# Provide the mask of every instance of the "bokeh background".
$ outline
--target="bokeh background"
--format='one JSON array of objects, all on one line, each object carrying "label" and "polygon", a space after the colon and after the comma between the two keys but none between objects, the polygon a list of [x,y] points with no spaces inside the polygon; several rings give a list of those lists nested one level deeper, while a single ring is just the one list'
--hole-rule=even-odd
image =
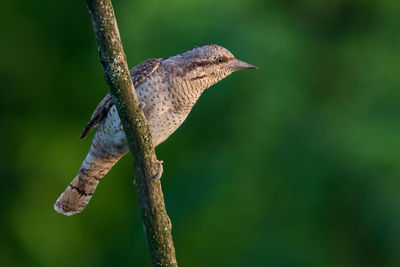
[{"label": "bokeh background", "polygon": [[[400,48],[400,3],[394,0],[302,0],[271,0],[135,1],[121,0],[114,3],[121,34],[130,67],[147,58],[172,56],[198,45],[213,43],[223,45],[241,59],[261,67],[259,71],[239,71],[206,91],[180,129],[156,150],[159,158],[165,161],[162,182],[168,211],[172,221],[178,261],[181,266],[400,266]],[[0,266],[150,266],[135,190],[130,155],[121,160],[101,182],[88,208],[81,214],[71,217],[60,216],[53,209],[53,203],[75,175],[90,146],[90,138],[80,142],[78,136],[98,103],[108,91],[97,55],[97,46],[84,1],[21,1],[4,1],[0,10],[0,126],[1,147],[0,158]]]}]

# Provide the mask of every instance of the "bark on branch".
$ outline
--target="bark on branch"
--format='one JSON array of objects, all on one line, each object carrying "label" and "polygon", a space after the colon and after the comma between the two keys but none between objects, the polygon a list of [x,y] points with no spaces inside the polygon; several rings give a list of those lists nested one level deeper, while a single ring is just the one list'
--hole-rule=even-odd
[{"label": "bark on branch", "polygon": [[157,174],[158,168],[156,155],[152,143],[150,131],[145,117],[139,106],[139,104],[129,72],[124,51],[121,42],[112,4],[110,0],[86,0],[87,5],[98,44],[100,60],[103,66],[104,74],[106,80],[110,88],[110,91],[122,122],[128,141],[134,164],[136,185],[139,203],[152,263],[153,266],[177,266],[171,231],[171,224],[165,208],[165,204],[160,181],[150,181]]}]

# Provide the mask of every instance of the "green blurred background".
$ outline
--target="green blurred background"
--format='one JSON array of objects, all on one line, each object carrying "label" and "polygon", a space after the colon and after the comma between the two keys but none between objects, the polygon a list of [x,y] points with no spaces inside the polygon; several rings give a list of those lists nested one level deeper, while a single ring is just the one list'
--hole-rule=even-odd
[{"label": "green blurred background", "polygon": [[[172,56],[198,45],[214,43],[224,46],[240,59],[261,67],[259,71],[243,71],[234,74],[205,92],[186,121],[175,134],[157,148],[158,158],[165,161],[162,181],[167,208],[172,221],[178,262],[185,266],[400,266],[400,104],[400,3],[396,0],[325,0],[273,0],[133,1],[121,0],[114,3],[121,34],[130,67],[147,58]],[[100,184],[88,208],[81,214],[71,217],[62,216],[53,210],[53,203],[75,175],[90,146],[90,138],[81,142],[78,137],[97,104],[108,91],[97,55],[97,46],[84,1],[24,1],[6,1],[0,10],[0,80],[1,84],[0,117],[2,148],[0,154],[0,266],[150,266],[135,190],[130,156],[123,158]]]}]

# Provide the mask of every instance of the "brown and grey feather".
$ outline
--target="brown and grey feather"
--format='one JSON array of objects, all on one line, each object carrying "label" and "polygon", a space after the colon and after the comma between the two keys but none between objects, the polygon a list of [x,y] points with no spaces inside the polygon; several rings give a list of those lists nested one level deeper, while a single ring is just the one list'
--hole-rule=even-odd
[{"label": "brown and grey feather", "polygon": [[[197,47],[175,56],[163,59],[156,58],[145,60],[133,68],[130,72],[137,96],[139,101],[144,104],[142,109],[149,125],[154,146],[158,145],[167,139],[184,121],[202,93],[206,89],[240,68],[237,66],[253,66],[235,59],[229,51],[222,47],[215,45],[208,45]],[[54,208],[59,212],[66,215],[78,213],[86,207],[98,183],[117,161],[129,151],[127,139],[124,131],[121,127],[121,121],[110,94],[107,94],[95,110],[88,124],[82,132],[81,138],[86,137],[92,128],[97,127],[90,150],[77,175],[56,202]]]},{"label": "brown and grey feather", "polygon": [[[151,58],[143,61],[130,70],[130,74],[135,88],[145,81],[145,79],[149,77],[160,65],[161,59],[157,58]],[[102,121],[107,115],[109,111],[114,104],[110,93],[108,93],[99,104],[96,108],[89,122],[83,130],[81,134],[80,139],[84,139],[88,135],[92,129],[98,125],[100,121]]]}]

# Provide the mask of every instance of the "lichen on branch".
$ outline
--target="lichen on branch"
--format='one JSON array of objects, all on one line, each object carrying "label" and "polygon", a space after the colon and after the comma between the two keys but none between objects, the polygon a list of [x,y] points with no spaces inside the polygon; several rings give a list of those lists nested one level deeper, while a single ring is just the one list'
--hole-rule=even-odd
[{"label": "lichen on branch", "polygon": [[151,258],[152,266],[177,266],[171,230],[171,223],[166,211],[165,204],[160,181],[150,181],[157,174],[158,168],[157,160],[154,148],[152,144],[150,132],[147,121],[142,111],[139,107],[139,102],[130,75],[124,51],[122,45],[112,4],[110,0],[86,0],[87,5],[98,44],[100,62],[103,66],[103,70],[105,78],[110,88],[111,95],[116,106],[124,128],[128,140],[129,148],[132,154],[135,173],[135,178],[139,204]]}]

